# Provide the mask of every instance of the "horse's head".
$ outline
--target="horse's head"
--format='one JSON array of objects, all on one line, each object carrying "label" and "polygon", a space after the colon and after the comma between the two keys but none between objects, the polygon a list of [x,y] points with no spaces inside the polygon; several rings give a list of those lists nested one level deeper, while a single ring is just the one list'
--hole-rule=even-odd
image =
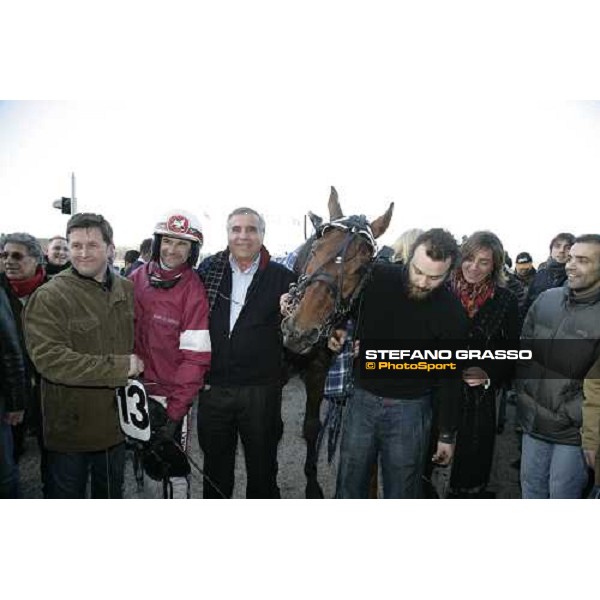
[{"label": "horse's head", "polygon": [[282,323],[283,340],[286,347],[296,353],[305,354],[319,341],[329,336],[334,325],[348,313],[354,300],[358,297],[376,251],[376,239],[385,232],[391,219],[394,204],[380,217],[369,224],[364,215],[343,217],[335,189],[333,186],[329,202],[330,222],[320,225],[315,236],[307,241],[306,247],[300,253],[296,270],[301,273],[297,284],[291,288],[286,315]]}]

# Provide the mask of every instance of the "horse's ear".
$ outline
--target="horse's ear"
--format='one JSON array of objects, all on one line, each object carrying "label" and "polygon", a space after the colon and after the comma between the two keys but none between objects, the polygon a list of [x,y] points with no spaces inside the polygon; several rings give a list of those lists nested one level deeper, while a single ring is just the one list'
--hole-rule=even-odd
[{"label": "horse's ear", "polygon": [[318,230],[321,225],[322,225],[323,221],[323,219],[319,216],[315,214],[311,211],[310,212],[309,210],[308,215],[315,230]]},{"label": "horse's ear", "polygon": [[338,194],[335,187],[331,186],[331,190],[329,199],[328,204],[329,211],[330,221],[333,221],[343,217],[343,213],[341,207],[339,203]]},{"label": "horse's ear", "polygon": [[390,223],[394,207],[394,203],[392,202],[387,210],[384,214],[373,221],[370,226],[375,239],[379,238],[387,229]]}]

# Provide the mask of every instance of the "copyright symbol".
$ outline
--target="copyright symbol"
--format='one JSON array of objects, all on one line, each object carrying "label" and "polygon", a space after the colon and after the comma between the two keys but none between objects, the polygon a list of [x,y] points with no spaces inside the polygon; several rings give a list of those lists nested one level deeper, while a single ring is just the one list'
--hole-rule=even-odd
[{"label": "copyright symbol", "polygon": [[368,362],[365,364],[365,368],[368,370],[372,370],[376,369],[376,363],[372,362]]}]

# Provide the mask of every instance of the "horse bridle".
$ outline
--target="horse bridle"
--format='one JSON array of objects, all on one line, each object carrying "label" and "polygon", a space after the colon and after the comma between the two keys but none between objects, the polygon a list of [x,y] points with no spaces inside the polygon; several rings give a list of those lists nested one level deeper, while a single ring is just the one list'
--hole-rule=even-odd
[{"label": "horse bridle", "polygon": [[[329,229],[337,229],[347,232],[337,250],[329,255],[310,275],[302,274],[296,284],[291,284],[289,292],[288,309],[289,313],[293,313],[303,297],[308,287],[317,282],[323,282],[330,291],[334,300],[334,307],[328,318],[319,326],[317,341],[323,338],[329,338],[332,328],[349,313],[354,303],[361,293],[368,278],[373,259],[377,252],[377,245],[370,226],[364,215],[344,217],[323,225],[317,230],[313,246]],[[323,271],[323,268],[333,260],[338,265],[343,266],[349,248],[353,240],[359,238],[365,239],[371,250],[370,260],[365,263],[361,268],[359,284],[350,296],[343,298],[344,268],[339,268],[336,276]],[[306,265],[302,265],[303,271]]]}]

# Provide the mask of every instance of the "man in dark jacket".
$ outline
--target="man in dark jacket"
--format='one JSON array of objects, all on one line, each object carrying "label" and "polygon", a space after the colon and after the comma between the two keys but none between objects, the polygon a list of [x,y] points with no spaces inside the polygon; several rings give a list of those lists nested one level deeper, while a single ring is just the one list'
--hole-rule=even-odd
[{"label": "man in dark jacket", "polygon": [[537,271],[533,265],[533,261],[531,255],[527,252],[521,252],[516,256],[514,275],[517,285],[513,290],[517,297],[519,309],[520,324],[522,325],[526,312],[529,289],[536,275]]},{"label": "man in dark jacket", "polygon": [[558,233],[552,240],[550,244],[550,257],[547,263],[542,267],[541,265],[530,285],[524,307],[523,314],[526,314],[528,309],[539,295],[544,291],[553,288],[562,286],[565,282],[567,278],[565,267],[569,255],[569,251],[574,242],[575,236],[570,233]]},{"label": "man in dark jacket", "polygon": [[515,384],[518,395],[518,416],[523,432],[521,471],[522,494],[524,498],[579,498],[587,481],[587,468],[580,431],[582,424],[583,381],[600,355],[600,235],[591,234],[578,237],[570,250],[566,268],[567,286],[548,290],[540,295],[527,314],[522,333],[522,347],[534,350],[533,359],[519,367]]},{"label": "man in dark jacket", "polygon": [[19,497],[18,480],[18,469],[13,454],[13,446],[12,425],[22,422],[24,411],[24,404],[26,393],[24,360],[16,326],[7,296],[4,291],[0,288],[0,499]]},{"label": "man in dark jacket", "polygon": [[246,498],[278,498],[280,494],[277,484],[277,447],[282,434],[281,403],[283,379],[283,350],[280,328],[280,296],[287,292],[295,277],[289,270],[273,261],[263,244],[265,224],[261,215],[249,208],[238,208],[227,219],[228,249],[204,260],[198,269],[207,290],[210,309],[209,326],[212,350],[212,362],[209,376],[210,388],[200,394],[198,413],[198,439],[204,454],[204,467],[207,477],[204,482],[204,498],[219,497],[219,491],[228,498],[233,494],[235,457],[238,433],[243,444],[248,478]]},{"label": "man in dark jacket", "polygon": [[24,403],[25,412],[23,420],[18,424],[13,426],[13,444],[15,459],[18,461],[25,450],[26,442],[26,429],[36,436],[40,453],[40,478],[42,485],[42,493],[46,495],[46,452],[43,445],[41,423],[40,378],[27,354],[23,332],[22,313],[33,292],[49,280],[47,273],[43,265],[44,257],[41,245],[35,237],[27,233],[18,232],[2,235],[0,259],[5,271],[0,274],[0,285],[6,293],[15,321],[25,363],[26,385]]},{"label": "man in dark jacket", "polygon": [[49,239],[46,256],[46,272],[49,278],[66,269],[70,266],[68,244],[66,238],[59,236],[55,236]]},{"label": "man in dark jacket", "polygon": [[151,260],[152,250],[152,238],[147,238],[142,241],[140,247],[138,257],[132,263],[128,268],[126,264],[124,275],[127,277],[138,268],[143,265],[147,263]]}]

